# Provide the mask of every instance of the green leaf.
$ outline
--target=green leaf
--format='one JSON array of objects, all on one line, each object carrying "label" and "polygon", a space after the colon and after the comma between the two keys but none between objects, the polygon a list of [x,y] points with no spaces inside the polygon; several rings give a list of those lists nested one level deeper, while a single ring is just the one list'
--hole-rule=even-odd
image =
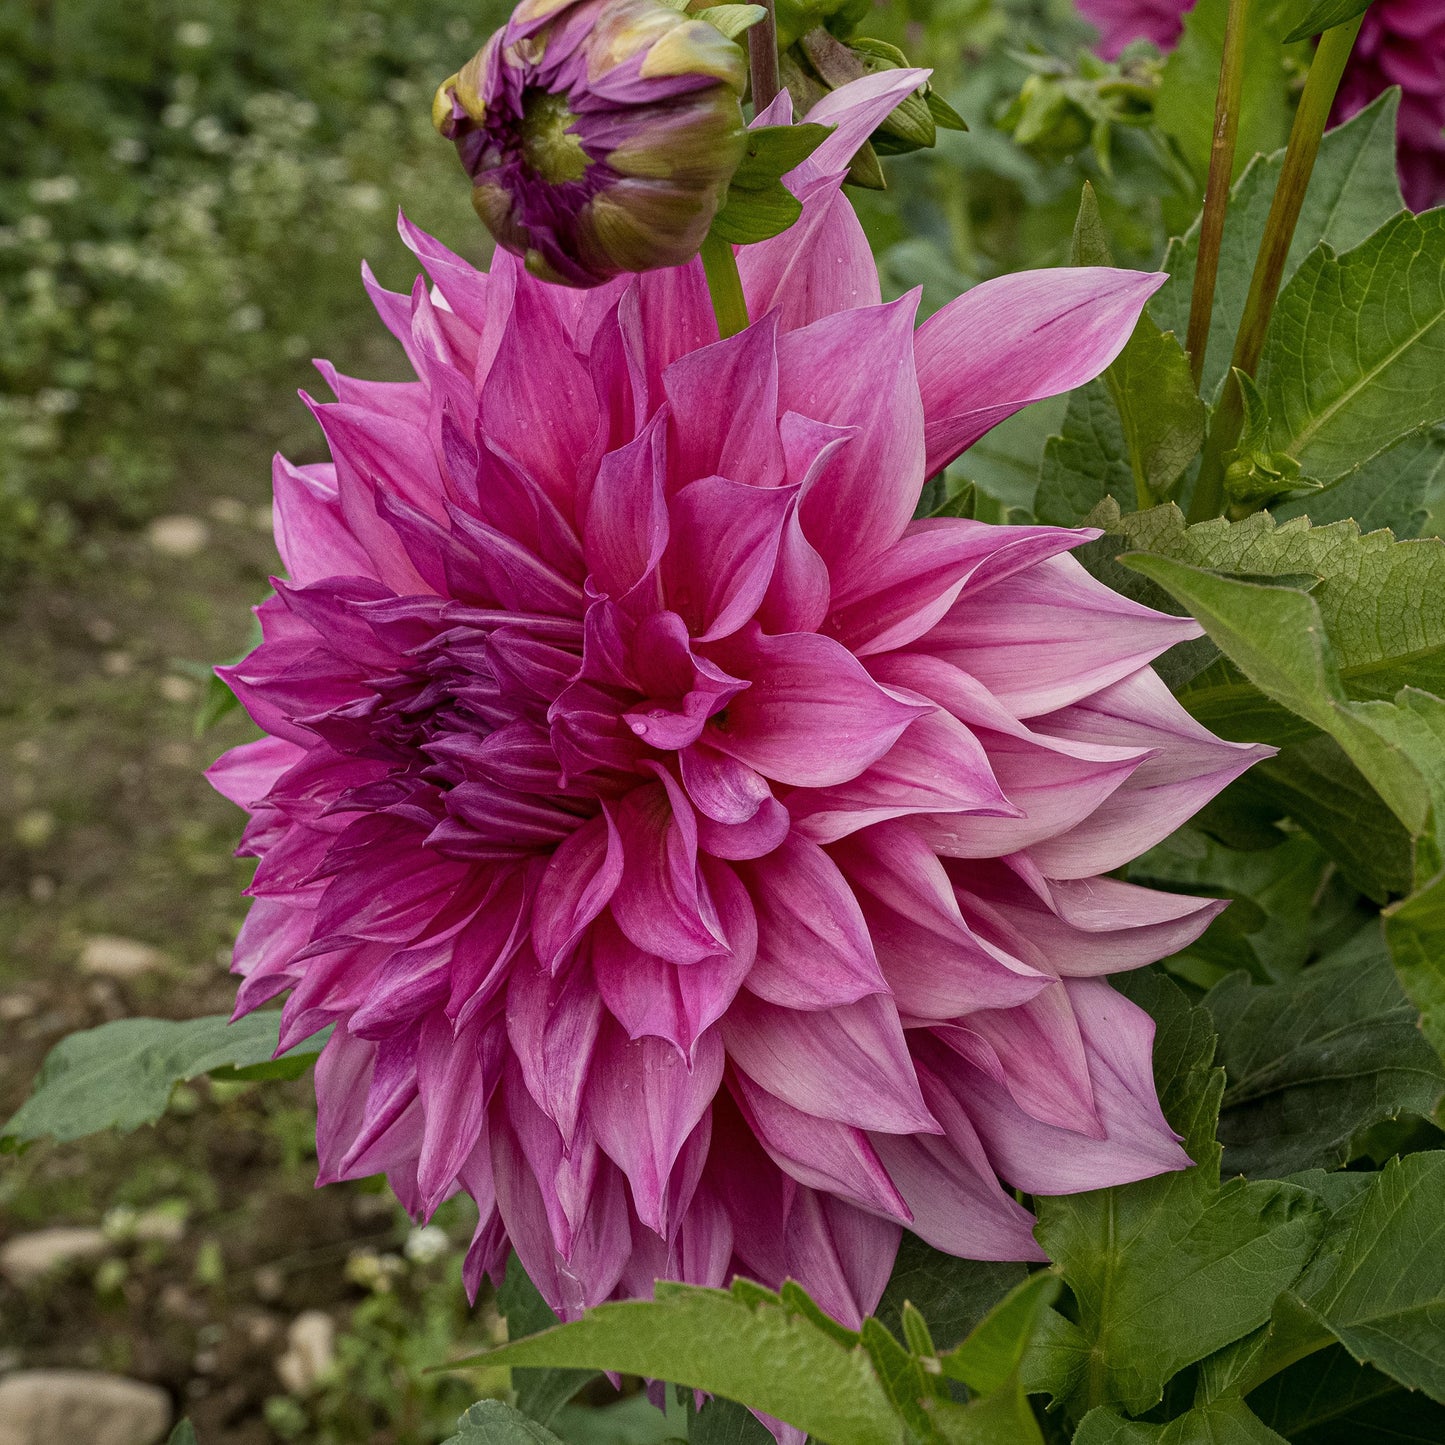
[{"label": "green leaf", "polygon": [[1304,1361],[1268,1381],[1249,1396],[1249,1405],[1259,1419],[1295,1445],[1439,1445],[1445,1438],[1445,1408],[1422,1394],[1409,1392],[1381,1372],[1355,1362],[1342,1347],[1336,1346]]},{"label": "green leaf", "polygon": [[1385,938],[1400,984],[1420,1015],[1420,1027],[1439,1057],[1445,1060],[1445,872],[1440,873],[1416,893],[1384,910]]},{"label": "green leaf", "polygon": [[[1223,54],[1223,41],[1228,0],[1200,0],[1185,18],[1183,34],[1165,63],[1155,107],[1155,123],[1176,141],[1202,187],[1207,172],[1213,134],[1215,105]],[[1256,152],[1270,153],[1285,143],[1290,119],[1281,44],[1289,24],[1286,7],[1275,0],[1256,0],[1250,17],[1251,43],[1246,45],[1235,168],[1237,175]]]},{"label": "green leaf", "polygon": [[[48,1136],[63,1142],[112,1128],[127,1132],[163,1116],[174,1085],[227,1066],[239,1070],[269,1063],[278,1043],[279,1012],[253,1013],[233,1024],[223,1015],[180,1021],[139,1018],[122,1019],[64,1037],[47,1055],[29,1098],[0,1132],[0,1145],[9,1148]],[[318,1034],[296,1046],[285,1058],[305,1065],[323,1048],[327,1034]]]},{"label": "green leaf", "polygon": [[459,1363],[584,1368],[638,1374],[712,1392],[780,1418],[832,1445],[897,1445],[901,1426],[862,1346],[849,1349],[758,1287],[734,1292],[659,1283],[654,1301],[630,1301],[599,1306],[578,1320]]},{"label": "green leaf", "polygon": [[1083,1419],[1072,1445],[1289,1445],[1288,1441],[1263,1424],[1242,1401],[1231,1400],[1196,1408],[1166,1424],[1150,1424],[1126,1419],[1113,1409],[1101,1407],[1092,1411]]},{"label": "green leaf", "polygon": [[1416,216],[1403,212],[1353,249],[1338,256],[1325,244],[1313,251],[1279,297],[1257,378],[1271,420],[1269,448],[1297,459],[1306,474],[1328,485],[1419,427],[1445,420],[1445,210]]},{"label": "green leaf", "polygon": [[1304,517],[1279,524],[1266,512],[1232,523],[1220,518],[1186,528],[1182,514],[1172,505],[1121,517],[1102,507],[1093,521],[1109,533],[1126,537],[1136,548],[1217,572],[1262,577],[1309,573],[1322,581],[1310,594],[1318,608],[1337,660],[1340,678],[1350,698],[1392,698],[1404,685],[1445,693],[1445,542],[1435,538],[1397,542],[1386,532],[1364,534],[1349,520],[1312,528]]},{"label": "green leaf", "polygon": [[892,1275],[876,1312],[883,1324],[895,1333],[902,1333],[902,1305],[909,1300],[922,1313],[938,1347],[949,1350],[971,1331],[1008,1292],[1027,1277],[1023,1264],[963,1260],[936,1250],[907,1231],[902,1237]]},{"label": "green leaf", "polygon": [[[518,1369],[511,1372],[518,1405],[528,1416],[544,1425],[550,1424],[562,1409],[583,1387],[599,1376],[596,1370],[554,1369]],[[498,1308],[507,1323],[509,1338],[515,1340],[551,1329],[559,1323],[558,1318],[536,1288],[514,1251],[508,1258],[504,1280],[497,1297]]]},{"label": "green leaf", "polygon": [[697,18],[701,18],[716,28],[729,39],[735,39],[763,19],[767,13],[763,6],[753,4],[716,4],[695,13]]},{"label": "green leaf", "polygon": [[1408,1388],[1422,1390],[1437,1401],[1445,1401],[1445,1151],[1416,1154],[1387,1164],[1363,1199],[1332,1274],[1304,1299],[1357,1361],[1374,1366]]},{"label": "green leaf", "polygon": [[1321,483],[1302,477],[1299,463],[1287,455],[1272,452],[1268,440],[1270,420],[1265,403],[1252,378],[1236,368],[1232,373],[1242,395],[1244,407],[1244,424],[1239,442],[1226,459],[1224,486],[1227,503],[1244,511],[1255,510],[1289,493],[1304,488],[1319,490]]},{"label": "green leaf", "polygon": [[1305,15],[1285,37],[1287,42],[1302,40],[1349,21],[1367,9],[1372,0],[1315,0],[1307,7]]},{"label": "green leaf", "polygon": [[[1169,493],[1203,444],[1206,410],[1196,391],[1187,358],[1173,333],[1162,333],[1146,312],[1142,314],[1125,346],[1101,378],[1071,395],[1062,436],[1048,440],[1037,499],[1042,519],[1074,524],[1109,494],[1127,505],[1147,506]],[[1070,258],[1073,265],[1106,266],[1113,265],[1093,188],[1084,184]],[[1116,425],[1102,409],[1111,403],[1116,414]]]},{"label": "green leaf", "polygon": [[805,123],[786,126],[769,126],[748,130],[745,154],[730,183],[724,203],[712,222],[713,233],[734,244],[747,244],[767,239],[789,228],[801,214],[801,204],[783,184],[781,178],[808,157],[833,130],[833,126]]},{"label": "green leaf", "polygon": [[1445,1090],[1445,1071],[1417,1028],[1416,1016],[1394,975],[1377,926],[1371,923],[1353,946],[1345,946],[1285,983],[1259,986],[1239,972],[1218,985],[1203,999],[1215,1022],[1228,1081],[1218,1128],[1228,1170],[1277,1178],[1312,1166],[1337,1167],[1349,1161],[1351,1136],[1357,1131],[1407,1110],[1429,1116]]},{"label": "green leaf", "polygon": [[689,1445],[773,1445],[773,1437],[757,1417],[741,1404],[719,1397],[709,1399],[691,1420],[688,1435]]},{"label": "green leaf", "polygon": [[940,1359],[944,1374],[965,1384],[972,1394],[989,1395],[1005,1388],[1018,1371],[1024,1355],[1037,1330],[1042,1316],[1059,1294],[1060,1280],[1056,1273],[1046,1270],[1032,1274],[999,1302],[962,1343]]},{"label": "green leaf", "polygon": [[1445,483],[1445,428],[1427,427],[1410,434],[1390,448],[1365,461],[1321,493],[1278,504],[1271,510],[1279,521],[1305,515],[1317,526],[1349,518],[1365,533],[1387,527],[1399,538],[1419,537],[1429,513],[1429,505]]},{"label": "green leaf", "polygon": [[[1341,252],[1355,246],[1404,207],[1395,167],[1395,133],[1399,93],[1392,88],[1323,139],[1283,274],[1286,282],[1321,240]],[[1227,373],[1235,335],[1242,318],[1252,271],[1283,162],[1283,150],[1252,161],[1234,186],[1226,217],[1203,381],[1204,396],[1212,396]],[[1199,221],[1184,236],[1171,242],[1162,267],[1171,277],[1150,302],[1150,311],[1163,328],[1186,334],[1199,241]]]},{"label": "green leaf", "polygon": [[667,1415],[651,1403],[646,1394],[637,1393],[599,1407],[582,1404],[568,1405],[558,1412],[550,1427],[568,1445],[658,1445],[677,1440],[682,1426],[681,1418],[670,1423]]},{"label": "green leaf", "polygon": [[473,1404],[457,1421],[456,1433],[447,1439],[443,1445],[563,1445],[558,1436],[511,1405],[494,1398]]},{"label": "green leaf", "polygon": [[198,1445],[197,1437],[194,1428],[189,1419],[182,1419],[173,1429],[167,1441],[167,1445]]},{"label": "green leaf", "polygon": [[1274,1299],[1295,1280],[1316,1246],[1322,1222],[1319,1204],[1307,1190],[1281,1183],[1220,1182],[1215,1124],[1224,1083],[1223,1070],[1212,1067],[1215,1042],[1206,1011],[1189,1005],[1180,991],[1160,975],[1133,975],[1127,990],[1156,1017],[1155,1070],[1163,1109],[1196,1163],[1192,1168],[1117,1188],[1038,1200],[1038,1237],[1073,1291],[1078,1324],[1089,1350],[1070,1402],[1076,1411],[1113,1403],[1138,1414],[1160,1401],[1165,1384],[1177,1371],[1253,1330],[1268,1318]]}]

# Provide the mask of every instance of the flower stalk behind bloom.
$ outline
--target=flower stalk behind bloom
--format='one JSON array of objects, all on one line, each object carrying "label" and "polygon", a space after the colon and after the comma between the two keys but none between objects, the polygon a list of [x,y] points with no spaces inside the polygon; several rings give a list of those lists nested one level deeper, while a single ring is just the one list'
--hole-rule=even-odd
[{"label": "flower stalk behind bloom", "polygon": [[453,141],[473,184],[473,207],[501,246],[523,258],[528,270],[543,279],[586,288],[626,273],[675,266],[696,256],[744,150],[744,126],[740,103],[747,73],[741,49],[711,24],[684,16],[656,0],[522,0],[505,27],[437,92],[432,115],[439,132]]}]

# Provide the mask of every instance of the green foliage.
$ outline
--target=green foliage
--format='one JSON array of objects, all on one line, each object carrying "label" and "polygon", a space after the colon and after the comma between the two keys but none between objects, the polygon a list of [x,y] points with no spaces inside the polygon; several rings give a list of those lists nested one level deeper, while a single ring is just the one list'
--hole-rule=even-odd
[{"label": "green foliage", "polygon": [[544,1426],[518,1409],[500,1400],[485,1400],[470,1406],[457,1422],[457,1431],[443,1445],[561,1445],[559,1438]]},{"label": "green foliage", "polygon": [[1279,297],[1260,367],[1259,384],[1270,419],[1270,449],[1297,459],[1305,474],[1325,484],[1332,483],[1417,429],[1440,421],[1445,409],[1445,211],[1400,215],[1353,249],[1338,255],[1326,244],[1311,252]]},{"label": "green foliage", "polygon": [[[1321,241],[1339,251],[1349,250],[1403,208],[1394,162],[1394,142],[1399,93],[1389,90],[1348,121],[1324,136],[1283,274],[1287,281]],[[1242,317],[1250,278],[1283,160],[1283,151],[1252,160],[1234,185],[1226,217],[1203,381],[1204,396],[1213,396],[1228,371],[1234,337]],[[1171,242],[1162,266],[1171,276],[1149,304],[1159,325],[1185,335],[1199,244],[1199,226],[1197,222]]]},{"label": "green foliage", "polygon": [[1304,39],[1352,19],[1368,8],[1372,0],[1309,0],[1303,17],[1285,38],[1289,41]]},{"label": "green foliage", "polygon": [[[544,1368],[517,1368],[512,1372],[517,1404],[528,1416],[544,1425],[550,1424],[573,1397],[597,1375],[597,1371],[548,1367]],[[518,1339],[555,1327],[559,1322],[513,1253],[509,1258],[504,1281],[498,1293],[498,1306],[507,1323],[509,1338]]]},{"label": "green foliage", "polygon": [[1253,1176],[1286,1174],[1312,1167],[1336,1168],[1348,1162],[1355,1133],[1407,1110],[1428,1116],[1445,1090],[1445,1069],[1419,1032],[1416,1013],[1402,992],[1375,924],[1368,924],[1358,939],[1333,951],[1285,982],[1260,987],[1238,972],[1218,984],[1204,999],[1220,1036],[1219,1058],[1228,1073],[1219,1130],[1228,1168]]},{"label": "green foliage", "polygon": [[758,242],[783,232],[802,215],[801,204],[783,184],[781,177],[805,160],[834,129],[825,125],[799,124],[788,126],[770,126],[749,130],[746,152],[732,179],[723,205],[713,222],[712,233],[733,244]]},{"label": "green foliage", "polygon": [[1418,892],[1384,910],[1385,937],[1401,985],[1419,1013],[1420,1026],[1440,1057],[1445,1059],[1445,872],[1431,879]]},{"label": "green foliage", "polygon": [[1074,1294],[1077,1367],[1045,1381],[1032,1377],[1077,1416],[1098,1405],[1116,1404],[1137,1414],[1157,1404],[1171,1375],[1254,1329],[1268,1318],[1274,1299],[1298,1277],[1317,1245],[1324,1219],[1312,1195],[1295,1185],[1220,1179],[1220,1147],[1214,1139],[1225,1072],[1213,1065],[1215,1043],[1207,1014],[1161,977],[1139,977],[1136,996],[1156,1018],[1155,1069],[1165,1115],[1181,1135],[1194,1167],[1130,1185],[1038,1201],[1038,1236]]},{"label": "green foliage", "polygon": [[181,1021],[135,1018],[122,1019],[64,1037],[49,1053],[28,1099],[0,1132],[0,1145],[10,1149],[48,1136],[64,1142],[106,1129],[128,1131],[161,1118],[176,1084],[216,1071],[232,1078],[296,1077],[312,1060],[326,1040],[323,1033],[305,1041],[278,1060],[271,1059],[277,1048],[279,1014],[261,1011],[231,1024],[224,1015]]},{"label": "green foliage", "polygon": [[1240,1401],[1224,1401],[1190,1410],[1167,1424],[1150,1424],[1126,1419],[1112,1408],[1100,1407],[1085,1417],[1074,1437],[1074,1445],[1287,1445],[1277,1433],[1267,1427]]},{"label": "green foliage", "polygon": [[167,1445],[197,1445],[197,1439],[195,1431],[189,1419],[183,1419],[175,1426],[167,1440]]}]

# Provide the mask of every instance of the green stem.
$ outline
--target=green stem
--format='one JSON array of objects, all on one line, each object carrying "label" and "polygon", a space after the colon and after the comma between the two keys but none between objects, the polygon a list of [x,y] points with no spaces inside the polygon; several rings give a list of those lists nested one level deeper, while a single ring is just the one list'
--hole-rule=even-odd
[{"label": "green stem", "polygon": [[[1363,15],[1327,31],[1321,37],[1293,123],[1281,171],[1257,257],[1230,365],[1253,377],[1259,362],[1293,238],[1335,95],[1363,19]],[[1204,521],[1221,513],[1225,460],[1237,443],[1243,423],[1243,398],[1231,375],[1225,382],[1223,395],[1211,425],[1188,518],[1190,522]]]},{"label": "green stem", "polygon": [[748,47],[752,97],[755,113],[764,110],[780,92],[780,81],[775,0],[758,0],[767,15],[748,30]]},{"label": "green stem", "polygon": [[720,339],[725,339],[747,328],[749,319],[740,277],[732,245],[710,231],[702,245],[700,252],[711,300],[718,324]]},{"label": "green stem", "polygon": [[1250,0],[1229,0],[1223,44],[1223,56],[1216,102],[1213,136],[1186,340],[1186,347],[1196,388],[1201,382],[1207,349],[1225,219],[1231,185],[1239,123]]}]

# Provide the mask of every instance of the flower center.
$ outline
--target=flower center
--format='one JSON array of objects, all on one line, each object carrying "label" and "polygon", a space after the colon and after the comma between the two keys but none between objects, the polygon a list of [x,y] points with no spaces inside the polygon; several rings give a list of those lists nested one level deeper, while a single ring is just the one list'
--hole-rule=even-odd
[{"label": "flower center", "polygon": [[522,155],[529,169],[546,182],[556,184],[580,180],[591,162],[577,136],[569,130],[575,119],[562,95],[539,90],[530,90],[523,96]]}]

